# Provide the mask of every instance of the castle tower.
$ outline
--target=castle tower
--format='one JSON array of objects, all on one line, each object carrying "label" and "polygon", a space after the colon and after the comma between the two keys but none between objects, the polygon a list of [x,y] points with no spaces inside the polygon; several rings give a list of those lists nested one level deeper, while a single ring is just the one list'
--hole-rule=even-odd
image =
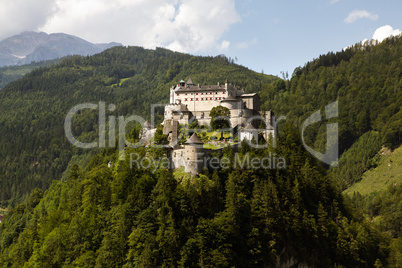
[{"label": "castle tower", "polygon": [[184,143],[185,147],[185,156],[184,154],[186,164],[185,168],[185,172],[189,172],[193,175],[195,175],[201,172],[203,165],[204,158],[203,160],[203,158],[205,154],[204,152],[203,145],[204,143],[199,139],[195,133],[193,133],[193,135]]},{"label": "castle tower", "polygon": [[186,84],[188,86],[194,86],[195,85],[190,76],[189,77],[189,78]]}]

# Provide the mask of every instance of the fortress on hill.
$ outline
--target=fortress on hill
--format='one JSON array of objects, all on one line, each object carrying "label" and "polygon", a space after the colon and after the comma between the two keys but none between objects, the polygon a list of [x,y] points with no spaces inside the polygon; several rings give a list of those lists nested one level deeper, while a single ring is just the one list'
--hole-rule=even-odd
[{"label": "fortress on hill", "polygon": [[[194,174],[199,173],[205,165],[203,159],[216,150],[204,149],[204,143],[197,137],[195,133],[185,142],[183,147],[178,144],[178,125],[188,125],[196,119],[199,125],[210,125],[211,120],[210,113],[213,107],[222,106],[228,108],[230,112],[230,123],[233,135],[237,135],[240,141],[253,139],[258,140],[258,135],[262,135],[268,142],[270,134],[274,139],[276,135],[276,120],[272,111],[261,112],[260,107],[260,98],[257,93],[245,94],[244,90],[239,89],[226,80],[224,84],[217,83],[216,85],[196,85],[190,77],[186,83],[183,79],[180,83],[170,88],[170,104],[165,105],[163,127],[163,134],[168,135],[171,149],[169,157],[174,168],[185,166],[185,171]],[[149,123],[144,128],[145,132],[151,131]],[[261,126],[261,121],[264,121],[264,129],[259,129]]]}]

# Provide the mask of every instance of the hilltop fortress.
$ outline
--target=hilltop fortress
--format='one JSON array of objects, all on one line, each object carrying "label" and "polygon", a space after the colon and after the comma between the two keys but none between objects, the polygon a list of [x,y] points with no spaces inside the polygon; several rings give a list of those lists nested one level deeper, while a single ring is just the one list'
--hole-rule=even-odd
[{"label": "hilltop fortress", "polygon": [[[195,119],[200,126],[210,125],[211,119],[210,112],[214,107],[221,106],[228,108],[230,112],[230,118],[229,118],[233,136],[238,136],[240,141],[245,139],[249,141],[253,139],[258,141],[258,135],[262,135],[268,142],[270,134],[274,139],[276,135],[276,120],[272,111],[268,111],[264,112],[260,111],[260,98],[257,93],[245,94],[244,90],[240,90],[226,80],[224,84],[217,83],[216,85],[195,85],[190,76],[187,82],[182,80],[180,83],[170,88],[170,104],[165,105],[163,127],[163,134],[168,135],[171,149],[169,156],[174,169],[185,165],[185,171],[194,174],[199,173],[205,165],[203,159],[215,150],[203,148],[204,143],[197,137],[195,133],[184,143],[184,148],[178,144],[178,126],[191,124]],[[265,122],[263,130],[261,128],[261,121]],[[147,124],[146,131],[152,131]]]},{"label": "hilltop fortress", "polygon": [[257,93],[245,94],[243,90],[239,90],[236,86],[231,84],[226,80],[225,84],[221,85],[218,82],[217,85],[195,85],[190,76],[186,84],[182,79],[178,85],[170,88],[170,104],[165,106],[164,121],[164,134],[172,134],[174,122],[181,124],[189,124],[196,118],[199,125],[209,125],[211,120],[210,111],[215,107],[220,105],[229,109],[230,113],[230,122],[232,128],[241,127],[245,127],[250,124],[257,128],[260,126],[255,125],[258,120],[264,120],[266,125],[264,136],[268,141],[268,134],[275,135],[274,128],[274,114],[270,111],[260,112],[260,98]]}]

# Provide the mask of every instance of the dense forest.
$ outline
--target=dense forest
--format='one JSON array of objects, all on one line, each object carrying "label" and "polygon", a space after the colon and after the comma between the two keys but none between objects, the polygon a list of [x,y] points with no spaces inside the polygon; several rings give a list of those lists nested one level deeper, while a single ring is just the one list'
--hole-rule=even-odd
[{"label": "dense forest", "polygon": [[[290,121],[301,128],[303,121],[319,108],[325,116],[324,106],[337,100],[339,108],[339,115],[337,119],[329,122],[339,122],[339,152],[341,156],[339,163],[339,168],[334,171],[343,183],[343,190],[360,178],[361,174],[370,167],[370,159],[384,146],[393,149],[402,144],[402,37],[394,37],[376,45],[364,44],[357,44],[343,51],[324,55],[302,67],[296,68],[290,80],[278,80],[273,84],[267,84],[260,94],[265,102],[262,107],[272,109],[278,115],[287,115],[286,121]],[[325,152],[326,138],[326,125],[329,121],[325,117],[322,121],[307,128],[304,137],[308,145],[321,152]]]},{"label": "dense forest", "polygon": [[[225,56],[209,57],[198,57],[170,51],[164,49],[148,50],[138,47],[115,47],[95,56],[89,57],[74,56],[63,59],[58,65],[37,68],[20,80],[10,83],[0,91],[0,156],[2,160],[0,164],[0,201],[3,207],[16,204],[34,188],[47,189],[52,180],[60,179],[72,159],[84,163],[94,151],[81,150],[71,145],[65,137],[64,128],[64,120],[69,110],[76,105],[87,102],[97,104],[101,101],[116,105],[116,110],[106,115],[122,116],[139,115],[149,120],[151,104],[168,102],[170,87],[190,75],[196,83],[209,84],[223,83],[226,79],[244,88],[248,92],[260,90],[262,86],[277,79],[272,76],[259,74],[236,64]],[[93,111],[78,117],[73,123],[75,136],[84,141],[92,141],[98,137],[97,113]],[[164,110],[160,110],[156,120],[161,121]]]},{"label": "dense forest", "polygon": [[[178,178],[169,170],[138,169],[131,166],[128,155],[125,161],[118,161],[116,150],[106,149],[93,157],[84,170],[75,165],[71,167],[67,181],[54,183],[45,194],[40,190],[34,190],[27,201],[19,205],[7,215],[8,219],[0,228],[1,262],[2,267],[235,267],[255,267],[296,266],[303,265],[311,267],[381,267],[387,264],[389,252],[389,239],[346,205],[341,194],[327,177],[326,171],[320,163],[306,153],[300,141],[298,131],[294,127],[285,126],[286,138],[281,139],[277,147],[257,150],[243,144],[239,155],[250,154],[254,157],[263,157],[270,153],[283,156],[287,161],[286,169],[235,169],[205,170],[197,177]],[[234,152],[228,147],[222,153],[224,157],[233,158]],[[145,154],[144,148],[139,148],[136,153]],[[108,168],[109,161],[117,164]],[[127,149],[126,154],[131,153],[133,149]]]},{"label": "dense forest", "polygon": [[[377,45],[358,44],[343,51],[324,55],[295,70],[290,79],[259,74],[237,65],[224,56],[210,57],[196,57],[163,49],[149,50],[134,47],[110,49],[92,57],[71,57],[63,59],[60,64],[37,69],[0,91],[0,152],[3,160],[0,166],[0,196],[3,206],[11,208],[0,227],[0,265],[4,267],[277,267],[402,267],[401,213],[402,197],[402,182],[367,196],[356,194],[345,197],[342,191],[362,180],[362,174],[378,166],[380,148],[396,149],[401,146],[402,118],[402,37],[393,37]],[[149,119],[150,104],[168,102],[168,88],[190,75],[195,83],[214,84],[228,79],[249,92],[259,92],[264,110],[273,110],[277,116],[286,115],[286,120],[279,125],[278,146],[257,150],[242,144],[238,154],[263,157],[273,153],[286,159],[286,169],[262,169],[224,168],[217,170],[206,169],[197,177],[181,176],[178,171],[130,168],[129,160],[120,161],[114,148],[83,150],[72,146],[65,138],[63,125],[65,115],[74,105],[85,102],[115,104],[117,109],[107,115],[140,115]],[[338,117],[322,121],[308,127],[304,133],[306,144],[324,153],[326,142],[326,123],[339,123],[339,162],[337,167],[328,167],[307,153],[301,141],[301,127],[306,118],[319,109],[325,115],[324,106],[337,100],[339,104]],[[98,135],[98,113],[89,111],[75,117],[73,133],[81,140],[93,141]],[[139,148],[135,152],[141,155],[165,156],[163,150]],[[219,157],[234,158],[234,153],[228,146]],[[157,120],[161,120],[163,111],[158,111]]]},{"label": "dense forest", "polygon": [[61,59],[57,59],[53,60],[50,60],[37,62],[33,62],[29,64],[17,66],[8,66],[0,67],[0,89],[5,87],[8,84],[21,78],[26,74],[37,68],[42,67],[48,67],[61,61]]}]

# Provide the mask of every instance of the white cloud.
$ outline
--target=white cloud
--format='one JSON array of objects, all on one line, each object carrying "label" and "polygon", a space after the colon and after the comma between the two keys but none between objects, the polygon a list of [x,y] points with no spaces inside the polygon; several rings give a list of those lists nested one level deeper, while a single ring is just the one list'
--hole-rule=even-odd
[{"label": "white cloud", "polygon": [[345,18],[344,22],[349,23],[351,23],[357,20],[362,18],[366,18],[374,21],[378,19],[378,15],[373,13],[371,13],[365,10],[354,10],[349,14],[347,18]]},{"label": "white cloud", "polygon": [[17,0],[0,0],[0,41],[4,39],[13,35],[18,34],[23,31],[34,31],[43,26],[46,22],[57,10],[57,6],[54,0],[39,0],[35,1]]},{"label": "white cloud", "polygon": [[331,0],[330,3],[332,4],[334,4],[340,1],[338,0]]},{"label": "white cloud", "polygon": [[[48,33],[61,32],[78,36],[92,42],[109,42],[113,41],[120,42],[126,45],[138,45],[150,48],[157,46],[166,47],[170,49],[185,52],[193,52],[206,50],[229,44],[220,40],[223,33],[233,25],[241,20],[240,16],[236,10],[234,0],[137,0],[46,0],[32,1],[31,5],[27,0],[0,0],[0,40],[11,35],[27,30],[40,30]],[[11,27],[10,21],[18,23],[19,27]]]},{"label": "white cloud", "polygon": [[395,29],[395,30],[389,25],[384,25],[386,26],[379,27],[374,33],[372,39],[379,41],[377,42],[381,42],[385,39],[391,36],[396,36],[401,34],[402,33],[399,29]]},{"label": "white cloud", "polygon": [[230,45],[230,41],[225,40],[224,39],[218,47],[218,49],[222,51],[224,50],[228,50],[228,49]]},{"label": "white cloud", "polygon": [[246,41],[242,42],[236,44],[236,48],[245,49],[251,46],[252,45],[256,44],[259,41],[255,38],[250,41]]},{"label": "white cloud", "polygon": [[[385,25],[376,29],[371,40],[367,39],[367,38],[361,41],[360,44],[369,46],[372,45],[376,45],[377,41],[380,43],[387,38],[393,36],[401,35],[402,33],[399,29],[393,29],[393,27],[389,25]],[[347,46],[342,50],[345,50],[353,46]]]}]

